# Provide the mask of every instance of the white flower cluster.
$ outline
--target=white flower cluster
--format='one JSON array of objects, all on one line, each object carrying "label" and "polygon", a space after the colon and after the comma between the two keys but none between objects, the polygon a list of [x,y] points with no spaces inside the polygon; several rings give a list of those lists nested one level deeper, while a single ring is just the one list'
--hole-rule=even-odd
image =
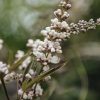
[{"label": "white flower cluster", "polygon": [[[63,7],[63,11],[62,10],[62,9],[57,9],[54,13],[54,15],[57,17],[53,19],[51,19],[51,25],[50,27],[46,27],[46,29],[41,31],[41,32],[44,36],[44,38],[45,36],[44,41],[38,40],[34,41],[30,39],[28,41],[27,45],[28,47],[32,47],[33,53],[36,57],[37,61],[41,62],[44,66],[44,67],[48,65],[50,64],[48,63],[56,64],[60,62],[60,58],[59,58],[58,54],[61,54],[62,52],[62,50],[60,42],[67,37],[69,38],[70,34],[69,32],[70,28],[67,22],[66,23],[66,19],[70,16],[69,15],[67,11],[70,7],[71,9],[71,4],[64,1],[62,2],[61,2],[60,6],[62,6]],[[66,10],[64,10],[65,9],[66,7]]]},{"label": "white flower cluster", "polygon": [[21,59],[24,55],[25,54],[24,51],[20,50],[18,50],[15,56],[15,57],[17,60]]},{"label": "white flower cluster", "polygon": [[34,95],[35,96],[37,97],[42,95],[43,94],[43,90],[40,85],[41,84],[34,84],[31,89],[31,90],[26,93],[24,93],[22,89],[19,89],[18,92],[19,97],[20,95],[20,100],[32,100]]},{"label": "white flower cluster", "polygon": [[5,74],[4,81],[7,83],[13,81],[15,78],[16,80],[16,76],[17,77],[15,72],[10,72],[12,73],[8,73],[6,76]]},{"label": "white flower cluster", "polygon": [[22,70],[26,69],[31,62],[31,56],[30,56],[26,58],[19,67],[20,70]]},{"label": "white flower cluster", "polygon": [[[46,27],[46,29],[41,31],[41,32],[44,36],[44,40],[43,41],[38,39],[35,41],[34,41],[31,39],[28,40],[27,46],[32,48],[33,54],[36,58],[38,62],[40,62],[43,66],[43,70],[42,68],[43,72],[44,72],[48,71],[50,68],[50,63],[53,64],[58,64],[60,61],[59,53],[60,54],[62,53],[61,42],[61,41],[67,37],[69,38],[70,34],[68,33],[70,29],[69,25],[68,24],[65,20],[69,17],[69,15],[67,11],[65,11],[64,10],[63,14],[61,9],[59,9],[54,12],[54,13],[57,18],[51,19],[51,25],[50,27]],[[40,85],[36,85],[35,94],[31,95],[31,96],[35,95],[36,96],[41,96],[43,91],[44,90],[42,90]],[[30,100],[31,100],[32,97],[28,96],[30,94],[28,94],[31,90],[31,94],[32,93],[31,89],[27,94],[25,91],[24,95],[21,88],[19,91],[19,93],[21,89],[21,93],[18,94],[23,94],[23,96],[21,96],[25,99],[29,99],[30,97]],[[32,78],[30,74],[28,74],[30,73],[26,74],[26,77],[31,79]],[[71,5],[66,3],[67,8],[67,10],[71,7]],[[46,80],[51,79],[51,76],[48,76],[44,79]],[[61,21],[59,20],[58,17],[61,19],[63,20]],[[65,6],[61,6],[65,8],[66,8]]]},{"label": "white flower cluster", "polygon": [[[81,32],[85,32],[89,30],[95,29],[97,24],[97,23],[95,23],[96,22],[92,19],[91,18],[88,22],[83,20],[78,20],[80,21],[76,24],[72,23],[70,25],[70,34],[79,34]],[[99,23],[98,21],[98,25]]]},{"label": "white flower cluster", "polygon": [[32,79],[36,74],[36,72],[32,69],[28,70],[30,71],[24,76],[28,79]]},{"label": "white flower cluster", "polygon": [[[36,57],[37,61],[40,61],[43,65],[47,65],[49,63],[59,63],[59,59],[60,59],[57,55],[53,55],[51,54],[57,52],[58,53],[62,53],[61,47],[59,42],[53,41],[51,41],[46,38],[45,37],[44,41],[38,40],[34,41],[32,45],[31,45],[33,52],[33,53]],[[29,42],[28,44],[30,44]]]},{"label": "white flower cluster", "polygon": [[9,70],[8,72],[8,68],[7,64],[6,64],[1,61],[0,62],[0,73],[2,73],[6,75],[7,74],[8,74]]},{"label": "white flower cluster", "polygon": [[[18,69],[20,70],[16,71],[11,71],[10,73],[9,69],[10,65],[5,64],[2,62],[0,62],[0,73],[1,73],[5,74],[4,79],[5,82],[7,82],[11,81],[15,79],[17,79],[19,84],[18,85],[18,92],[19,100],[31,100],[35,97],[40,96],[43,94],[43,89],[42,89],[40,84],[38,83],[33,84],[33,86],[25,91],[25,93],[22,89],[22,85],[24,80],[28,80],[26,81],[29,82],[35,77],[38,75],[39,75],[44,72],[48,72],[46,71],[50,70],[50,65],[53,65],[60,64],[61,59],[60,56],[62,53],[62,49],[61,44],[62,40],[64,40],[70,38],[70,35],[73,34],[78,34],[81,32],[85,32],[88,30],[97,28],[96,27],[96,25],[100,25],[100,18],[98,18],[96,22],[92,19],[91,18],[88,22],[83,20],[80,20],[77,24],[73,23],[68,24],[67,21],[67,19],[69,16],[68,10],[71,8],[71,3],[70,5],[69,0],[68,1],[66,0],[66,3],[65,1],[61,1],[59,9],[57,9],[54,13],[55,18],[53,19],[51,19],[51,26],[47,27],[43,30],[42,29],[41,33],[44,37],[44,40],[40,40],[38,39],[34,41],[31,39],[28,40],[27,47],[30,47],[32,52],[32,55],[27,56],[19,65],[18,63],[19,68]],[[15,57],[16,58],[14,63],[15,65],[19,61],[24,57],[25,57],[25,53],[23,51],[19,50],[18,50],[16,55],[15,56]],[[34,58],[42,67],[42,71],[41,69],[40,72],[36,72],[37,70],[33,68],[33,64],[31,64],[36,62],[32,59]],[[52,78],[50,77],[52,76],[46,76],[44,80],[46,81]],[[0,40],[0,49],[2,48],[3,40]]]},{"label": "white flower cluster", "polygon": [[[61,58],[60,60],[59,54],[62,54],[61,41],[67,38],[70,38],[70,35],[73,34],[77,34],[81,32],[86,32],[87,30],[94,29],[97,27],[95,26],[100,24],[100,20],[99,18],[95,24],[95,21],[92,19],[91,19],[87,22],[88,21],[81,20],[76,24],[72,23],[68,24],[67,21],[67,19],[69,16],[68,10],[71,8],[71,4],[69,2],[61,1],[60,6],[59,4],[60,8],[55,11],[54,12],[55,18],[53,19],[51,19],[51,26],[45,28],[45,30],[42,30],[41,33],[44,37],[44,40],[43,41],[38,39],[35,41],[34,41],[31,39],[28,40],[27,46],[32,48],[33,54],[36,58],[38,62],[40,62],[43,66],[43,72],[45,72],[49,70],[50,68],[49,64],[56,64],[60,63]],[[51,78],[51,76],[48,76],[44,79],[47,80]]]}]

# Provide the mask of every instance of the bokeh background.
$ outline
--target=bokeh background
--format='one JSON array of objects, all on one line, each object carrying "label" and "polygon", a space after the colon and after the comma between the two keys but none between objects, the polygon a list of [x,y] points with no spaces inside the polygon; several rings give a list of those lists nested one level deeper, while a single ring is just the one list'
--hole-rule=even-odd
[{"label": "bokeh background", "polygon": [[[47,89],[45,93],[41,99],[44,100],[100,100],[100,27],[97,27],[97,29],[86,33],[82,33],[78,35],[73,35],[70,40],[65,41],[62,43],[63,49],[63,53],[64,57],[69,60],[68,65],[63,68],[59,70],[54,74],[52,76],[52,80],[48,82],[49,89]],[[0,0],[0,38],[4,39],[5,43],[5,46],[4,46],[2,51],[0,51],[0,60],[12,62],[12,58],[13,58],[16,51],[20,49],[25,51],[27,50],[26,45],[27,39],[30,38],[34,39],[38,38],[42,38],[41,33],[40,35],[40,30],[50,25],[50,20],[53,16],[53,11],[56,9],[58,4],[60,0]],[[70,12],[70,15],[69,22],[78,22],[79,19],[83,19],[88,20],[91,18],[95,19],[100,17],[100,0],[71,0],[73,7]],[[17,89],[15,87],[12,83],[7,85],[7,87],[11,100],[13,100],[14,95],[14,91]],[[6,100],[5,98],[3,89],[1,85],[0,86],[0,100]],[[43,84],[44,88],[46,88],[48,84]],[[40,98],[36,99],[40,100]]]}]

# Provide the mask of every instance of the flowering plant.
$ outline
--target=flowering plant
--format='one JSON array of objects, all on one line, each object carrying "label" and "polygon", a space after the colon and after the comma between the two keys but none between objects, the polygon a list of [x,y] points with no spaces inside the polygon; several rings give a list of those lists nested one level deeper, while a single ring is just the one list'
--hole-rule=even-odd
[{"label": "flowering plant", "polygon": [[[31,39],[29,39],[27,44],[25,45],[30,48],[29,49],[29,50],[26,54],[24,51],[18,50],[16,54],[15,55],[15,59],[13,63],[14,64],[7,64],[0,61],[0,79],[3,86],[8,100],[9,100],[9,98],[5,84],[6,84],[15,80],[17,84],[17,95],[16,99],[19,100],[32,100],[37,97],[40,96],[42,96],[43,92],[43,88],[41,87],[41,83],[51,79],[51,74],[61,67],[65,66],[67,64],[68,60],[63,60],[61,57],[63,50],[62,52],[61,42],[68,39],[74,34],[78,35],[81,32],[85,32],[89,30],[95,29],[97,25],[100,25],[100,18],[99,18],[95,21],[92,19],[88,20],[90,21],[79,20],[79,22],[75,24],[76,23],[71,23],[69,24],[67,20],[68,19],[70,15],[69,15],[68,11],[71,7],[71,4],[69,0],[64,0],[60,2],[59,7],[60,8],[53,12],[55,17],[54,19],[51,19],[51,25],[43,30],[42,29],[41,33],[44,37],[44,39],[43,40],[37,39],[35,41]],[[0,43],[0,49],[2,49],[3,41],[1,38]]]}]

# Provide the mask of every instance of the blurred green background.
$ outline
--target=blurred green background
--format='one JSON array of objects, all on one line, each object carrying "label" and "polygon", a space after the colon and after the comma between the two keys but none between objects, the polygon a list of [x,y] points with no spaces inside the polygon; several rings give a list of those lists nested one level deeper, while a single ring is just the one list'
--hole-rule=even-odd
[{"label": "blurred green background", "polygon": [[[44,100],[100,100],[100,27],[97,27],[97,29],[86,33],[82,33],[78,35],[73,35],[70,40],[65,41],[62,43],[63,49],[63,54],[66,58],[70,60],[66,67],[63,68],[59,70],[54,74],[53,73],[52,78],[53,79],[46,83],[48,83],[49,89],[47,90],[46,91],[41,99]],[[19,49],[23,50],[27,50],[26,45],[27,39],[30,38],[34,39],[38,38],[42,38],[40,31],[42,29],[49,25],[50,25],[50,20],[53,16],[53,12],[57,7],[58,4],[60,0],[0,0],[0,38],[4,39],[5,43],[5,47],[3,49],[0,53],[1,54],[0,59],[6,61],[8,58],[8,53],[13,56],[15,52]],[[91,18],[95,19],[100,17],[100,0],[71,0],[72,2],[73,7],[70,12],[71,16],[69,20],[70,21],[78,22],[79,19],[83,19],[87,20]],[[15,100],[13,99],[15,88],[16,87],[12,84],[8,84],[7,87],[8,87],[9,95],[11,96],[11,100]],[[4,94],[4,93],[1,85],[0,87],[0,100],[6,100]],[[43,87],[46,88],[47,84],[43,84]],[[40,100],[40,98],[37,99]]]}]

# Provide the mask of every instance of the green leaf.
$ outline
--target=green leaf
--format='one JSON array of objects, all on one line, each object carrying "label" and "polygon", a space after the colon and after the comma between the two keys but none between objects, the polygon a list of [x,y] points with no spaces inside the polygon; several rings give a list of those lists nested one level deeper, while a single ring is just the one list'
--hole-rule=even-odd
[{"label": "green leaf", "polygon": [[12,65],[9,69],[9,71],[11,71],[16,70],[19,66],[26,58],[32,54],[32,52],[28,51],[30,52],[26,53],[26,55],[24,56],[19,60],[15,63],[13,64]]},{"label": "green leaf", "polygon": [[57,70],[62,67],[66,65],[67,62],[64,62],[62,63],[56,67],[53,68],[48,71],[41,74],[34,78],[28,83],[26,82],[28,81],[24,81],[22,85],[23,92],[24,91],[25,91],[29,88],[34,84],[40,81],[47,76],[50,75]]}]

